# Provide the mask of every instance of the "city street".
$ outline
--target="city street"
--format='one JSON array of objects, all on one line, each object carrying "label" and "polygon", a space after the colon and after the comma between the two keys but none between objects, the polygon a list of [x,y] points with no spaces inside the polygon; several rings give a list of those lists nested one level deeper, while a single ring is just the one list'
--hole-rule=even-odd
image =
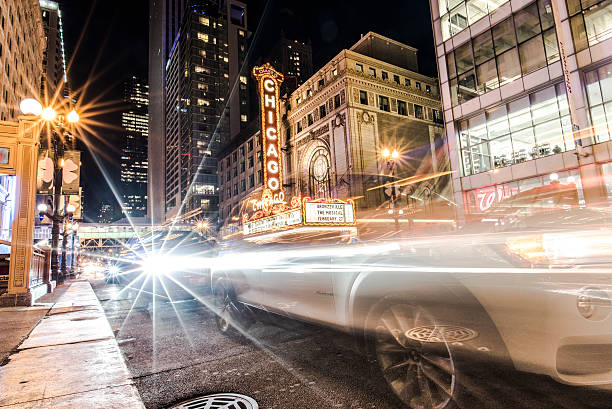
[{"label": "city street", "polygon": [[[161,408],[202,395],[221,392],[241,393],[255,398],[262,408],[396,408],[401,407],[388,392],[375,364],[354,351],[352,338],[328,329],[284,319],[267,324],[257,323],[248,332],[258,342],[228,338],[219,333],[210,310],[197,301],[156,302],[154,314],[151,306],[142,295],[135,305],[128,290],[120,293],[121,285],[107,283],[99,276],[91,282],[109,321],[146,408]],[[609,393],[561,385],[545,377],[526,374],[502,372],[487,367],[485,375],[471,377],[466,387],[470,392],[461,406],[467,408],[607,408],[612,398]]]}]

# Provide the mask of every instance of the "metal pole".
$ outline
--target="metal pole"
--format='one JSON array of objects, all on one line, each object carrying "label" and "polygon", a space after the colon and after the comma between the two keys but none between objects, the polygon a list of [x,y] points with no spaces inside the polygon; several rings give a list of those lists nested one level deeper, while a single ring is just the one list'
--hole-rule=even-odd
[{"label": "metal pole", "polygon": [[[396,230],[399,230],[399,223],[398,212],[395,208],[396,196],[396,186],[392,184],[391,189],[391,200],[390,207],[393,213],[394,221],[394,225]],[[390,176],[392,181],[395,181],[394,174],[395,160],[391,160],[388,164],[388,165],[390,169]]]},{"label": "metal pole", "polygon": [[64,279],[67,277],[67,269],[66,271],[67,265],[66,259],[67,251],[67,231],[65,217],[64,219],[62,237],[62,243],[61,264],[61,274],[63,275]]},{"label": "metal pole", "polygon": [[75,250],[74,246],[75,240],[75,236],[76,232],[73,232],[72,234],[71,247],[71,275],[74,276],[75,256]]},{"label": "metal pole", "polygon": [[52,225],[51,236],[52,242],[51,263],[52,279],[55,279],[58,285],[63,284],[64,278],[59,269],[58,251],[59,245],[59,224],[62,218],[59,212],[62,177],[62,169],[60,165],[60,155],[62,154],[60,144],[59,137],[56,131],[52,130],[52,141],[54,169],[53,192],[53,206]]}]

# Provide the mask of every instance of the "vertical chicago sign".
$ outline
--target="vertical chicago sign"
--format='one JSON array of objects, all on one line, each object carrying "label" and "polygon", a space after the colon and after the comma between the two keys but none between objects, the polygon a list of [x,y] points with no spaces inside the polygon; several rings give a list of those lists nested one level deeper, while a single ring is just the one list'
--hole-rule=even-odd
[{"label": "vertical chicago sign", "polygon": [[254,67],[252,72],[258,83],[261,108],[261,127],[263,158],[264,178],[264,183],[265,189],[269,191],[274,202],[284,202],[284,194],[282,186],[282,169],[280,143],[280,132],[279,128],[280,122],[280,108],[279,106],[280,86],[284,79],[283,75],[275,70],[268,62],[262,66]]}]

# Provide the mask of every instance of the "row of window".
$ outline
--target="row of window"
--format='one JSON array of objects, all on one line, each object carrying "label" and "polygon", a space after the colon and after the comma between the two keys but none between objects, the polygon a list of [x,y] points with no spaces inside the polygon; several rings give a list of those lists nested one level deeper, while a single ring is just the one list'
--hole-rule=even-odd
[{"label": "row of window", "polygon": [[[380,110],[388,112],[396,112],[400,115],[406,116],[410,115],[418,119],[427,119],[432,120],[437,123],[443,123],[442,114],[440,110],[432,109],[416,104],[408,103],[405,101],[392,99],[392,103],[391,105],[389,97],[378,95],[378,106]],[[369,105],[367,91],[361,90],[359,92],[359,102],[363,105]],[[430,114],[426,114],[427,110],[431,110]],[[398,107],[392,106],[396,104]]]},{"label": "row of window", "polygon": [[568,12],[570,16],[570,22],[575,50],[577,52],[601,42],[612,36],[612,0],[567,0]]},{"label": "row of window", "polygon": [[[247,191],[247,180],[245,179],[240,180],[240,184],[236,183],[233,184],[233,191],[231,185],[227,186],[224,197],[224,192],[220,189],[220,201],[229,200],[230,198],[239,194],[239,191],[243,193]],[[254,188],[255,184],[255,175],[251,173],[248,177],[248,189]],[[257,184],[263,184],[263,171],[259,170],[257,173]],[[240,185],[240,190],[238,189]]]},{"label": "row of window", "polygon": [[[317,83],[317,90],[321,90],[325,85],[326,84],[325,77],[320,77]],[[305,98],[310,98],[313,94],[313,88],[311,87],[305,90]],[[338,74],[338,70],[337,68],[333,68],[331,72],[332,79],[336,77]],[[302,98],[304,95],[297,95],[296,98],[296,104],[300,104],[301,103],[303,99]],[[299,75],[299,66],[297,69]]]},{"label": "row of window", "polygon": [[[328,113],[335,109],[339,108],[343,103],[343,93],[337,93],[334,97],[329,99],[326,103],[320,106],[312,112],[306,115],[296,122],[296,133],[300,133],[303,129],[311,125],[320,119],[326,117]],[[288,134],[287,137],[291,137]]]},{"label": "row of window", "polygon": [[575,148],[564,83],[559,83],[479,114],[469,119],[457,123],[464,175],[474,174],[527,161],[573,149]]},{"label": "row of window", "polygon": [[[245,152],[252,152],[255,145],[260,147],[261,141],[260,135],[256,138],[253,138],[247,141],[247,143],[242,145],[230,155],[225,158],[225,168],[229,169],[232,163],[237,164],[238,160],[238,156],[240,155],[241,161],[244,163]],[[220,163],[220,170],[224,170],[224,161],[222,160],[218,163]],[[257,152],[258,163],[260,160],[261,152]],[[252,156],[249,158],[252,159]]]},{"label": "row of window", "polygon": [[[368,72],[373,78],[377,78],[377,69],[370,67],[368,67]],[[401,85],[402,81],[399,75],[393,74],[393,80],[397,85]],[[363,64],[357,63],[356,62],[355,67],[357,72],[364,72],[364,68]],[[384,80],[389,80],[389,75],[387,71],[381,70],[381,78]],[[403,78],[403,85],[409,87],[412,85],[411,79],[407,78]],[[419,81],[415,81],[415,88],[418,90],[422,90],[422,85]],[[429,93],[432,91],[431,85],[425,83],[425,91]]]},{"label": "row of window", "polygon": [[452,105],[455,106],[514,80],[558,60],[559,54],[550,0],[539,0],[520,11],[447,54],[446,58]]},{"label": "row of window", "polygon": [[[235,165],[230,172],[229,166],[227,169],[226,177],[226,181],[229,182],[232,177],[238,177],[238,168],[240,171],[240,173],[244,173],[246,170],[246,166],[247,162],[242,160],[239,167]],[[252,155],[248,157],[248,169],[254,168],[254,159]],[[262,152],[258,151],[256,157],[258,163],[260,163],[262,159],[261,153]],[[223,182],[223,173],[220,173],[219,180],[220,184],[224,183]],[[221,169],[222,171],[222,166]]]},{"label": "row of window", "polygon": [[599,68],[585,73],[585,77],[587,97],[589,104],[590,117],[595,136],[595,143],[607,141],[612,139],[612,63],[609,63]]},{"label": "row of window", "polygon": [[450,38],[491,12],[495,10],[509,0],[438,0],[439,9],[439,13],[441,17],[442,40],[445,41]]}]

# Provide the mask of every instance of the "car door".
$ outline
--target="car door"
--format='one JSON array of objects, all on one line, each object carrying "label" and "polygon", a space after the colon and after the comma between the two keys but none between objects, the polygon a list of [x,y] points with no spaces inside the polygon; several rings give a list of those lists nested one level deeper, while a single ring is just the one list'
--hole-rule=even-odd
[{"label": "car door", "polygon": [[275,312],[312,321],[328,323],[335,320],[335,312],[332,273],[331,258],[324,250],[319,254],[316,248],[306,250],[302,249],[286,250],[286,256],[278,260],[275,264],[263,268],[260,274],[261,285],[265,287],[264,291],[266,302],[266,307]]}]

